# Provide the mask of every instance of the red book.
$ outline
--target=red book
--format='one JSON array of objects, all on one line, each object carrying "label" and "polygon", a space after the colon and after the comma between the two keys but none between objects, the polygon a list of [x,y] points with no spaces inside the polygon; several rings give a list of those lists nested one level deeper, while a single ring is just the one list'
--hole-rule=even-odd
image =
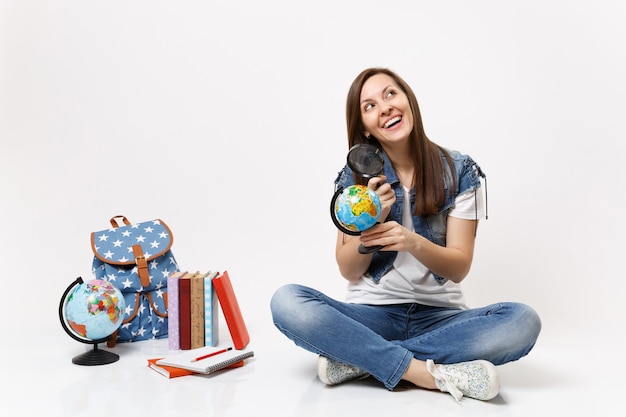
[{"label": "red book", "polygon": [[180,346],[181,350],[191,350],[191,276],[195,275],[192,273],[186,273],[184,276],[179,278],[179,324]]},{"label": "red book", "polygon": [[244,348],[250,341],[250,337],[237,300],[232,285],[228,272],[226,271],[212,279],[214,289],[216,293],[228,327],[235,349],[240,350]]}]

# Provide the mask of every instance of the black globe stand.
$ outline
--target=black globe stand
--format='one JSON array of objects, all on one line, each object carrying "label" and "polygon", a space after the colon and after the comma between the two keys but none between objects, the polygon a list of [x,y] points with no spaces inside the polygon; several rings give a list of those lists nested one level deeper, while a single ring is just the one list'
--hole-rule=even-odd
[{"label": "black globe stand", "polygon": [[93,349],[82,354],[76,356],[72,359],[72,363],[79,365],[94,366],[108,364],[115,362],[119,360],[119,355],[111,352],[99,349],[97,343],[94,343]]},{"label": "black globe stand", "polygon": [[92,349],[72,358],[72,363],[79,365],[93,366],[102,365],[113,363],[119,360],[119,355],[108,351],[100,350],[98,347],[98,343],[103,343],[110,339],[111,336],[95,340],[88,340],[79,337],[70,330],[64,319],[64,306],[68,295],[75,286],[83,284],[83,279],[79,276],[75,281],[70,284],[65,291],[61,299],[59,307],[59,317],[63,328],[68,335],[79,342],[89,344],[93,344],[93,349]]},{"label": "black globe stand", "polygon": [[378,252],[379,251],[384,247],[383,245],[371,246],[365,246],[361,244],[358,249],[359,253],[364,255]]}]

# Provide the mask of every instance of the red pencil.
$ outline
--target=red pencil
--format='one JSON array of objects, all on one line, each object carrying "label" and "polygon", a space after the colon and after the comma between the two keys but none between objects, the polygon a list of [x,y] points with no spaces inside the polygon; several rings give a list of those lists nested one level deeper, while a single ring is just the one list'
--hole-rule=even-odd
[{"label": "red pencil", "polygon": [[224,353],[228,351],[232,350],[232,347],[230,347],[217,351],[201,356],[191,360],[191,362],[194,362],[202,360],[219,354]]}]

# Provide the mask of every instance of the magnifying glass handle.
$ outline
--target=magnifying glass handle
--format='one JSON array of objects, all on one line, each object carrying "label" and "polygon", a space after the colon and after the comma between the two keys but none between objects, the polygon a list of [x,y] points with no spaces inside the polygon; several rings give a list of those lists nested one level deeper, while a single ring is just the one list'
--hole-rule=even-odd
[{"label": "magnifying glass handle", "polygon": [[384,247],[383,245],[373,246],[365,246],[361,244],[358,249],[359,254],[370,254],[376,252],[380,250]]}]

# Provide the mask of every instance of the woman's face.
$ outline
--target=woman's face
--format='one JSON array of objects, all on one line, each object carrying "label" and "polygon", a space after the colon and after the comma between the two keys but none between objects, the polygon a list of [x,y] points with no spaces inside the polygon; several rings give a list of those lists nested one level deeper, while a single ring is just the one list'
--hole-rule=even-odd
[{"label": "woman's face", "polygon": [[368,79],[363,85],[361,90],[360,103],[361,114],[366,136],[370,134],[377,138],[381,144],[391,144],[405,141],[413,128],[413,118],[408,98],[391,77],[385,74],[376,74]]}]

